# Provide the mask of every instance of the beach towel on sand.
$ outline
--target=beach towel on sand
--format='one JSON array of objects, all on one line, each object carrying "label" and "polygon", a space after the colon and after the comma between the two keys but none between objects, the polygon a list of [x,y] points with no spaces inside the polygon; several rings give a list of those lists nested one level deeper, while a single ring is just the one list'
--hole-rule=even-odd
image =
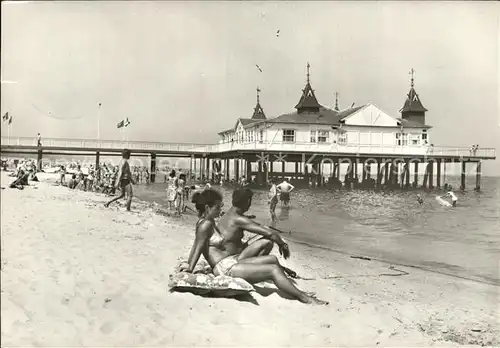
[{"label": "beach towel on sand", "polygon": [[176,268],[175,272],[170,275],[169,285],[170,291],[184,292],[188,292],[199,295],[205,295],[217,297],[232,297],[242,295],[254,291],[254,287],[249,283],[243,279],[226,276],[216,276],[212,273],[212,269],[205,260],[200,260],[193,273],[183,272],[179,272],[178,270],[180,263]]}]

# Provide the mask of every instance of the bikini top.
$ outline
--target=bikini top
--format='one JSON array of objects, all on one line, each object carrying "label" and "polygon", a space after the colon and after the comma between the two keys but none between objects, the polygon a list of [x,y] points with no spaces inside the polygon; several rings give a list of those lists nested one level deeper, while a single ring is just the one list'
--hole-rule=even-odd
[{"label": "bikini top", "polygon": [[[214,232],[210,238],[208,244],[210,246],[212,246],[218,248],[222,247],[222,246],[224,243],[224,238],[220,233],[220,232],[216,226],[214,224]],[[205,220],[203,218],[199,220],[196,225],[196,228],[198,228],[199,224]]]}]

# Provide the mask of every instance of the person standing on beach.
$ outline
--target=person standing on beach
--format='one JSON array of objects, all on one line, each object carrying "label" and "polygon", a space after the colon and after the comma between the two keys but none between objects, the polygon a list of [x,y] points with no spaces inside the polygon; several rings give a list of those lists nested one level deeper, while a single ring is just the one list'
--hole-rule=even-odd
[{"label": "person standing on beach", "polygon": [[41,140],[41,136],[39,132],[37,135],[37,147],[41,147],[42,145]]},{"label": "person standing on beach", "polygon": [[276,186],[280,193],[280,199],[283,205],[288,206],[290,201],[290,194],[291,192],[295,187],[289,183],[288,183],[286,178],[285,178],[282,183]]},{"label": "person standing on beach", "polygon": [[66,176],[66,169],[64,165],[61,165],[60,170],[60,185],[62,186],[66,184],[65,178]]},{"label": "person standing on beach", "polygon": [[167,181],[167,186],[166,190],[167,194],[167,198],[168,210],[170,211],[174,209],[177,193],[178,181],[175,170],[172,170]]},{"label": "person standing on beach", "polygon": [[271,187],[269,193],[269,199],[268,203],[270,204],[270,208],[271,218],[273,222],[278,221],[275,211],[278,201],[278,196],[277,187],[274,179],[270,179]]},{"label": "person standing on beach", "polygon": [[177,184],[177,189],[176,200],[175,204],[177,209],[177,212],[180,216],[185,209],[185,202],[184,195],[186,184],[186,175],[184,174],[180,174],[179,177]]},{"label": "person standing on beach", "polygon": [[131,211],[131,205],[133,194],[132,183],[133,185],[133,180],[128,159],[129,161],[131,153],[129,149],[124,149],[122,153],[122,159],[119,165],[119,169],[116,181],[115,182],[115,187],[121,189],[120,196],[114,198],[105,204],[105,207],[109,207],[110,204],[124,198],[127,193],[127,200],[126,207],[127,211]]}]

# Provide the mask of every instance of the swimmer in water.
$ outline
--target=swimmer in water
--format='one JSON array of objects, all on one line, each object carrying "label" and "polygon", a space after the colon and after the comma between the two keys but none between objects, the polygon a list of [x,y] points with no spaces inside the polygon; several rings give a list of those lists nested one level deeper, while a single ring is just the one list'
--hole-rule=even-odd
[{"label": "swimmer in water", "polygon": [[443,197],[447,197],[451,198],[452,202],[452,206],[455,207],[456,207],[456,206],[458,199],[455,194],[451,191],[450,191]]},{"label": "swimmer in water", "polygon": [[424,201],[421,195],[419,194],[417,194],[417,202],[421,205],[422,205]]}]

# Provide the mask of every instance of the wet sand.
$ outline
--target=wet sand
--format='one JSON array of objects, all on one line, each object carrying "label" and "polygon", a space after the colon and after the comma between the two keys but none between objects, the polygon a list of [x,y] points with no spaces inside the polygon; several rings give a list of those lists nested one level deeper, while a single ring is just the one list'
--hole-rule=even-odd
[{"label": "wet sand", "polygon": [[[71,190],[46,183],[52,176],[41,174],[41,181],[21,190],[7,188],[1,191],[2,341],[4,346],[403,346],[498,345],[500,321],[498,311],[499,287],[403,267],[389,270],[390,265],[291,243],[292,258],[285,263],[309,280],[297,280],[300,289],[316,292],[319,298],[331,301],[327,307],[308,306],[285,298],[275,289],[260,288],[245,300],[202,297],[184,293],[169,293],[168,278],[179,257],[187,256],[193,236],[194,217],[171,218],[156,214],[150,205],[134,201],[132,214],[125,211],[124,202],[106,209],[102,205],[108,199],[102,195]],[[12,179],[2,172],[1,183],[5,188]]]}]

